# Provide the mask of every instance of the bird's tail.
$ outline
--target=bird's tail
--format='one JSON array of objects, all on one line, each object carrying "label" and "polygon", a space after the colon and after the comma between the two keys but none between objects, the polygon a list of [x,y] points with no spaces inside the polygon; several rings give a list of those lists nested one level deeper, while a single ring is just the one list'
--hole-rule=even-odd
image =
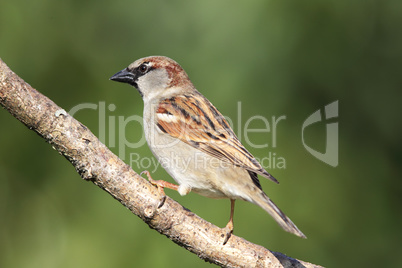
[{"label": "bird's tail", "polygon": [[286,231],[296,235],[303,238],[307,238],[297,227],[289,218],[285,215],[265,193],[261,192],[260,197],[261,198],[255,198],[254,197],[253,202],[262,208],[269,213],[282,228]]}]

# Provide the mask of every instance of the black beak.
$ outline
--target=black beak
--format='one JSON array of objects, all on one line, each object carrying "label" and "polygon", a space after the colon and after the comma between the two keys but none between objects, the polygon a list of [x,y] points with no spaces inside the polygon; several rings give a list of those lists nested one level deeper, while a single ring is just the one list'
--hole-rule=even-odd
[{"label": "black beak", "polygon": [[114,74],[111,78],[110,76],[110,80],[120,82],[127,83],[131,85],[134,85],[135,83],[135,75],[126,69],[124,69]]}]

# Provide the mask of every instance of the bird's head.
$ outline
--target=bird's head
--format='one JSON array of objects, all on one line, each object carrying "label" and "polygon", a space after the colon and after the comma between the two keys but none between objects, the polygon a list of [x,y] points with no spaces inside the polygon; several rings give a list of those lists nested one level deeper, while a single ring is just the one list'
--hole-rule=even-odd
[{"label": "bird's head", "polygon": [[151,56],[136,60],[126,68],[113,75],[110,80],[127,83],[135,87],[139,91],[145,102],[145,100],[157,98],[158,99],[173,95],[176,91],[181,92],[194,89],[194,88],[186,73],[178,63],[168,57],[160,56]]}]

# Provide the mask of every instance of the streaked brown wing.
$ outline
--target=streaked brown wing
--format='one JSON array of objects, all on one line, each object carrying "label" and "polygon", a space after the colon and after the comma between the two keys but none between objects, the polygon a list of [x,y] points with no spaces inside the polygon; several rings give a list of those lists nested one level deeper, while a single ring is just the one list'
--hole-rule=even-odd
[{"label": "streaked brown wing", "polygon": [[278,183],[278,181],[264,169],[258,162],[244,147],[240,142],[222,115],[205,97],[198,93],[197,95],[193,94],[182,95],[163,100],[159,105],[157,111],[157,126],[164,132],[184,142],[221,160],[229,162],[237,166],[247,169],[248,171],[257,173],[273,181]]}]

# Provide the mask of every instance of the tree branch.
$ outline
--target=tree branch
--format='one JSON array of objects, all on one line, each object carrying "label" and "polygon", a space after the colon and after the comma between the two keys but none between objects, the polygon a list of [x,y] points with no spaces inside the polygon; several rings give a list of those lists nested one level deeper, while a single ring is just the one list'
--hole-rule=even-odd
[{"label": "tree branch", "polygon": [[83,179],[89,180],[110,194],[133,213],[139,217],[153,229],[164,235],[177,244],[209,262],[225,267],[322,267],[288,257],[282,254],[268,250],[236,236],[232,235],[227,244],[223,245],[224,231],[187,210],[168,196],[162,208],[157,208],[160,196],[156,188],[136,173],[98,140],[88,128],[73,118],[51,100],[34,89],[9,69],[7,65],[0,59],[0,104],[16,118],[29,128],[37,133],[49,143],[72,164]]}]

